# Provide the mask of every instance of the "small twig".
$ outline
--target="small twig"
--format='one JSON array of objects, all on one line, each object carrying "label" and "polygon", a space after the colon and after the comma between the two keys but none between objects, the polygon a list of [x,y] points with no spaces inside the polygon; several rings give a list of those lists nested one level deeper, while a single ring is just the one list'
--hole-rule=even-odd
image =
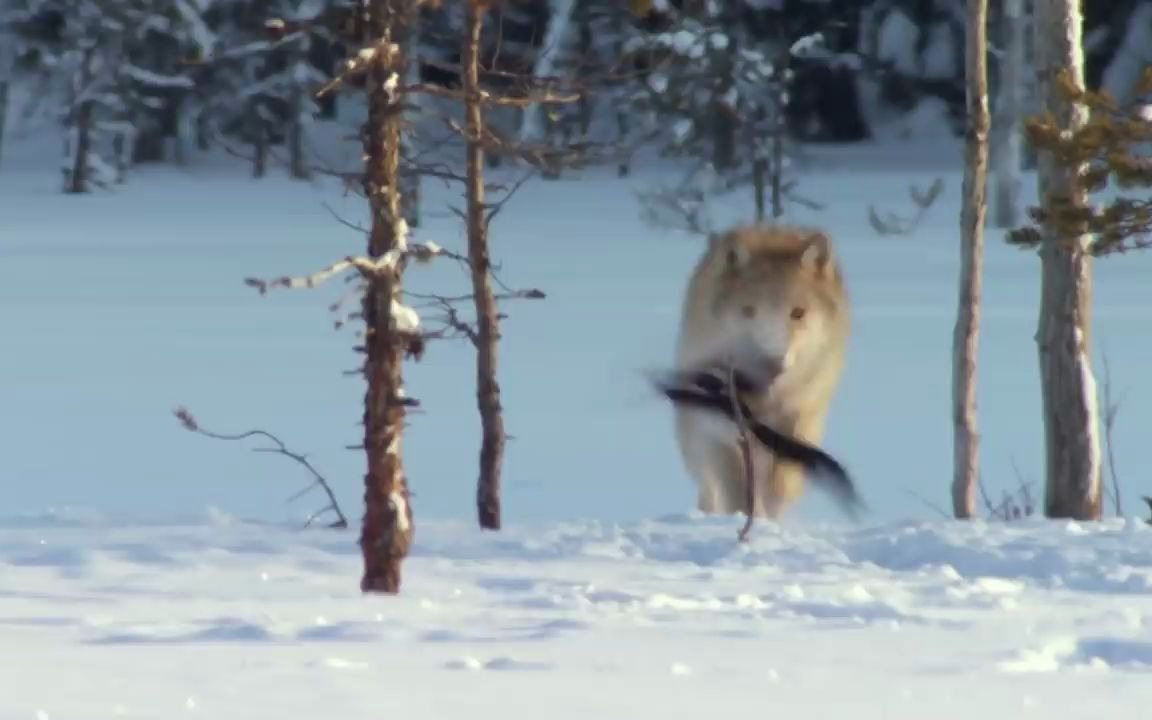
[{"label": "small twig", "polygon": [[911,234],[921,222],[944,188],[943,178],[937,178],[927,189],[923,190],[913,185],[909,187],[909,196],[916,207],[916,211],[911,218],[901,218],[889,212],[887,217],[881,218],[874,206],[870,205],[868,219],[871,226],[877,234],[890,236]]},{"label": "small twig", "polygon": [[324,200],[321,204],[337,222],[362,234],[367,234],[368,230],[360,225],[347,220],[342,217]]},{"label": "small twig", "polygon": [[1123,517],[1121,493],[1114,453],[1113,433],[1116,419],[1120,408],[1120,402],[1113,399],[1110,365],[1108,353],[1104,352],[1102,359],[1104,370],[1104,399],[1105,407],[1104,420],[1105,440],[1109,473],[1111,481],[1115,512],[1118,517]]},{"label": "small twig", "polygon": [[982,473],[978,481],[978,487],[985,507],[990,517],[996,517],[996,509],[991,500],[984,483]]},{"label": "small twig", "polygon": [[1024,476],[1013,455],[1011,459],[1014,473],[1018,483],[1018,492],[1023,502],[1024,515],[1029,516],[1033,514],[1035,508],[1030,488],[1031,482],[1025,480]]},{"label": "small twig", "polygon": [[503,197],[499,201],[487,204],[487,212],[485,218],[485,225],[489,227],[495,218],[523,186],[537,173],[533,170],[525,173],[509,188],[505,192]]},{"label": "small twig", "polygon": [[745,482],[745,494],[747,515],[745,523],[738,535],[738,542],[746,542],[754,522],[756,495],[755,476],[747,421],[740,403],[735,370],[735,363],[731,362],[729,366],[728,375],[728,383],[734,416],[739,432],[739,438],[738,443],[741,451]]},{"label": "small twig", "polygon": [[331,528],[348,528],[348,522],[327,480],[308,460],[306,456],[290,451],[278,437],[266,431],[258,429],[236,434],[224,434],[212,432],[202,428],[187,409],[180,407],[173,412],[185,429],[213,439],[233,441],[239,441],[254,437],[262,437],[274,443],[276,447],[257,447],[252,451],[282,455],[302,465],[312,475],[313,483],[291,497],[288,502],[294,501],[314,487],[319,486],[328,497],[328,504],[313,513],[306,521],[304,527],[308,527],[320,516],[327,512],[335,513],[337,519],[327,526]]},{"label": "small twig", "polygon": [[953,516],[947,512],[939,505],[935,503],[916,492],[908,488],[900,488],[907,494],[918,501],[927,508],[932,510],[943,518],[951,520]]}]

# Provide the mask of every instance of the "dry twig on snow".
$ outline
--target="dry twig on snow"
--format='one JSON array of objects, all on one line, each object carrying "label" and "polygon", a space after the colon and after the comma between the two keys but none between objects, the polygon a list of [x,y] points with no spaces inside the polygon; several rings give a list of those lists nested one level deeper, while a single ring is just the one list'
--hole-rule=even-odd
[{"label": "dry twig on snow", "polygon": [[185,429],[213,439],[232,441],[240,441],[254,437],[262,437],[274,443],[276,447],[253,447],[253,452],[271,453],[285,456],[303,466],[312,476],[313,482],[290,497],[288,503],[296,500],[315,487],[320,487],[327,497],[328,503],[308,517],[303,527],[308,527],[321,516],[330,512],[337,518],[328,524],[328,528],[348,528],[348,522],[326,478],[311,464],[306,455],[293,452],[276,436],[266,431],[257,429],[235,434],[224,434],[212,432],[202,428],[196,420],[186,408],[180,407],[175,410],[174,414]]}]

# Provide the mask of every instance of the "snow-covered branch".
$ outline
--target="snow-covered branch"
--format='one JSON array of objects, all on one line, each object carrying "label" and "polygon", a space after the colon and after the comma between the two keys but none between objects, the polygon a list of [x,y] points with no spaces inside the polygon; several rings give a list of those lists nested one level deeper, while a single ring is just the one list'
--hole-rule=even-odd
[{"label": "snow-covered branch", "polygon": [[244,283],[264,294],[269,290],[278,287],[289,289],[310,289],[321,285],[336,276],[349,270],[355,269],[365,278],[371,279],[396,272],[402,260],[410,257],[420,261],[427,261],[443,253],[442,249],[432,241],[413,245],[405,251],[396,250],[390,251],[378,258],[362,256],[348,256],[312,274],[303,276],[284,276],[270,280],[265,280],[253,277],[245,278]]}]

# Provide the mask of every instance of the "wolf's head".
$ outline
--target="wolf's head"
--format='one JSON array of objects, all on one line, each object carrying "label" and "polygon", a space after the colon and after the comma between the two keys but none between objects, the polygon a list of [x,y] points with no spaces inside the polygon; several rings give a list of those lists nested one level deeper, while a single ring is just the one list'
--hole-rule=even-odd
[{"label": "wolf's head", "polygon": [[716,291],[711,309],[718,334],[735,355],[737,365],[752,375],[776,376],[825,352],[830,338],[844,332],[847,311],[842,280],[830,240],[825,233],[795,228],[749,227],[736,229],[711,237],[709,253],[712,257]]}]

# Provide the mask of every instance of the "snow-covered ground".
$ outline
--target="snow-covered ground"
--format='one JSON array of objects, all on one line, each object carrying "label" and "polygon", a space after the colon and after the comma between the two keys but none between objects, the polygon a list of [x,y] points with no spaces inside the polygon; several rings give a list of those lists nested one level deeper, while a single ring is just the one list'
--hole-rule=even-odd
[{"label": "snow-covered ground", "polygon": [[[494,250],[508,284],[543,288],[548,300],[507,304],[500,370],[510,441],[505,468],[506,532],[481,538],[472,526],[477,434],[471,351],[464,344],[438,344],[408,371],[408,392],[424,402],[404,443],[418,531],[401,598],[361,598],[355,534],[268,526],[303,519],[313,506],[281,501],[307,479],[290,462],[188,434],[170,414],[183,403],[212,431],[269,428],[327,473],[352,520],[359,519],[361,457],[343,447],[357,442],[361,384],[340,374],[355,364],[349,331],[333,332],[327,307],[342,287],[257,295],[242,278],[308,272],[363,246],[360,236],[331,217],[362,220],[361,202],[332,184],[249,179],[234,160],[201,158],[185,169],[141,169],[111,193],[63,197],[52,136],[14,133],[0,171],[0,719],[200,716],[229,719],[380,716],[675,717],[798,709],[879,718],[1139,717],[1152,697],[1152,531],[1135,519],[1084,525],[1030,521],[1004,526],[960,525],[936,518],[923,500],[945,506],[951,473],[950,348],[956,294],[959,152],[955,141],[912,137],[878,147],[820,149],[799,188],[827,210],[790,209],[788,219],[822,224],[837,237],[855,307],[848,366],[824,444],[851,469],[871,510],[860,526],[847,526],[824,497],[810,494],[781,526],[760,524],[747,548],[734,542],[738,521],[692,518],[693,491],[674,450],[668,406],[646,384],[644,371],[668,364],[685,277],[700,248],[697,239],[645,226],[632,191],[660,178],[656,165],[623,182],[604,170],[526,186],[493,225]],[[1034,333],[1038,285],[1035,255],[1007,248],[990,229],[979,383],[984,478],[993,494],[1039,478],[1042,460]],[[1148,478],[1151,339],[1147,331],[1151,255],[1131,255],[1098,264],[1093,342],[1107,349],[1121,409],[1114,439],[1128,516],[1152,489]],[[946,190],[912,237],[879,237],[867,223],[868,208],[909,213],[908,184],[925,187],[940,176]],[[419,239],[462,248],[452,192],[428,182]],[[467,285],[457,266],[414,269],[411,287],[455,294]]]},{"label": "snow-covered ground", "polygon": [[697,718],[708,714],[912,719],[1141,717],[1152,698],[1152,529],[1138,521],[1109,520],[1098,525],[1028,521],[1013,525],[896,523],[859,528],[758,526],[749,545],[735,543],[736,522],[681,515],[630,524],[584,522],[533,524],[486,537],[466,523],[423,522],[399,598],[363,598],[355,587],[360,562],[352,533],[292,530],[239,522],[218,514],[177,524],[121,523],[75,516],[32,517],[0,526],[0,718],[7,720],[201,717],[228,720],[407,717],[412,718]]}]

